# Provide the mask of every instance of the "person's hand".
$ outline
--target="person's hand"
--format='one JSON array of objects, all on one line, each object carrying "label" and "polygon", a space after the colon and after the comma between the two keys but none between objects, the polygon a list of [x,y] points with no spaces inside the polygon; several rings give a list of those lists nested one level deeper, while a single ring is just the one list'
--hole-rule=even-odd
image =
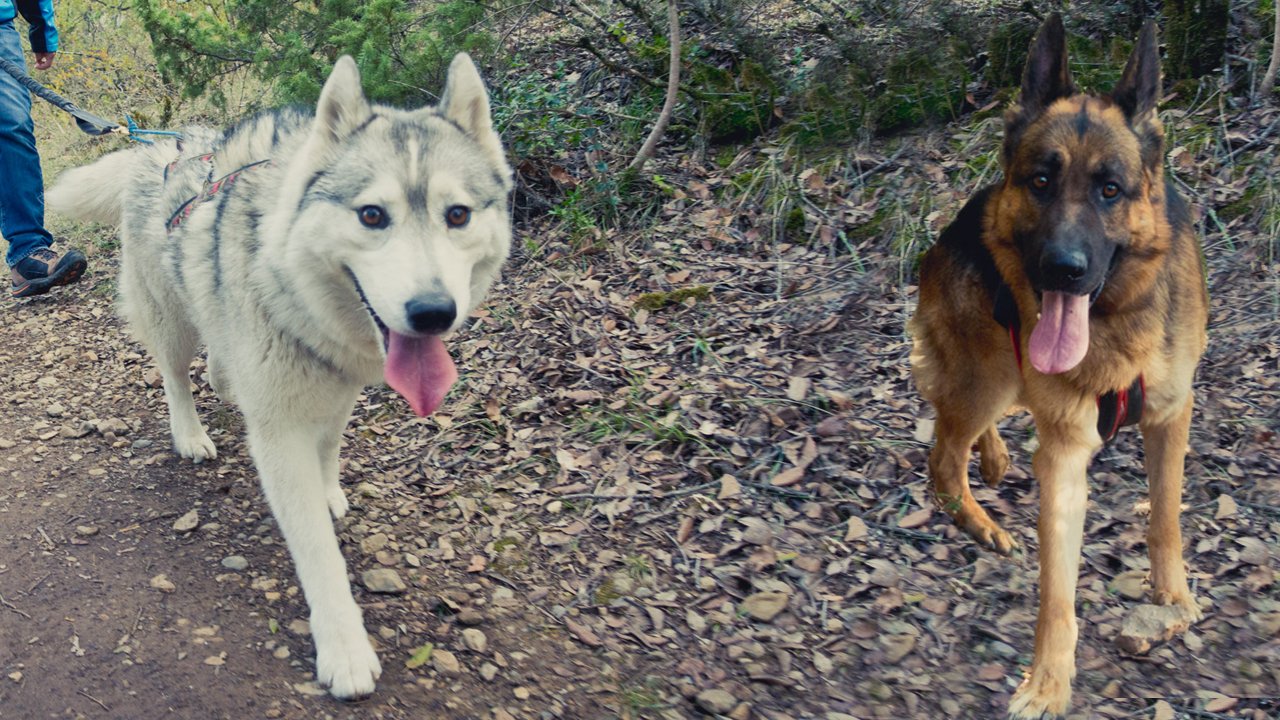
[{"label": "person's hand", "polygon": [[34,67],[38,70],[47,70],[53,65],[55,57],[55,53],[51,52],[45,53],[37,52],[35,55],[36,62]]}]

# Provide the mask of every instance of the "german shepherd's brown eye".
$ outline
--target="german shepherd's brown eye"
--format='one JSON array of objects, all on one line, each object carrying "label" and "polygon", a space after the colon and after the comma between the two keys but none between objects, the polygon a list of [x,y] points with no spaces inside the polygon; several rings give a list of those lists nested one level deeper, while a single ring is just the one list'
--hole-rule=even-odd
[{"label": "german shepherd's brown eye", "polygon": [[1102,197],[1109,200],[1114,199],[1120,194],[1120,189],[1119,185],[1113,182],[1108,182],[1103,185],[1102,192]]},{"label": "german shepherd's brown eye", "polygon": [[1041,192],[1047,190],[1050,184],[1050,179],[1048,175],[1043,173],[1041,173],[1032,177],[1030,185],[1034,191]]},{"label": "german shepherd's brown eye", "polygon": [[455,205],[449,207],[446,211],[446,221],[449,227],[454,228],[461,228],[467,225],[469,221],[471,212],[470,208],[460,205]]},{"label": "german shepherd's brown eye", "polygon": [[367,227],[377,229],[385,228],[389,223],[389,219],[384,209],[378,206],[372,205],[367,205],[360,208],[357,212],[361,224]]}]

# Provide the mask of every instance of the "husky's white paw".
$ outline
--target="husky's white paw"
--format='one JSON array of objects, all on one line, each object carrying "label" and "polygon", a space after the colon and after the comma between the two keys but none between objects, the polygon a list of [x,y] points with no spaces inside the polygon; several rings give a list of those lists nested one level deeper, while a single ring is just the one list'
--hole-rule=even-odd
[{"label": "husky's white paw", "polygon": [[331,484],[326,489],[326,500],[332,517],[336,520],[343,518],[349,509],[349,502],[340,484]]},{"label": "husky's white paw", "polygon": [[371,694],[381,673],[381,666],[362,624],[357,623],[353,629],[344,628],[332,634],[321,631],[313,624],[312,629],[317,651],[317,681],[328,686],[331,694],[340,699],[349,699],[363,697]]},{"label": "husky's white paw", "polygon": [[216,447],[203,428],[183,436],[175,435],[173,439],[175,450],[181,457],[191,459],[197,464],[207,460],[215,459],[217,455]]}]

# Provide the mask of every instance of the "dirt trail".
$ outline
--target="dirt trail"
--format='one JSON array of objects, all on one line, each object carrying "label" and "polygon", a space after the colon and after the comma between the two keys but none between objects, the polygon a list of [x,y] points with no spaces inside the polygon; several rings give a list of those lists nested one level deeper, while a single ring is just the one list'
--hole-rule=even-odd
[{"label": "dirt trail", "polygon": [[[1035,487],[1025,474],[1034,440],[1026,417],[1004,423],[1016,470],[999,489],[975,491],[1030,551],[1024,558],[1001,559],[974,548],[928,500],[923,474],[928,422],[910,385],[902,322],[908,309],[893,260],[866,254],[866,269],[802,245],[766,252],[684,238],[684,208],[673,207],[654,233],[661,260],[620,251],[610,262],[555,244],[515,259],[473,327],[450,347],[464,375],[437,418],[415,421],[399,399],[375,388],[364,394],[344,440],[343,481],[354,506],[338,533],[385,670],[377,693],[363,703],[338,704],[312,684],[313,654],[292,566],[259,492],[235,411],[216,400],[196,369],[199,408],[220,451],[217,461],[196,467],[173,456],[155,370],[113,316],[113,258],[99,253],[86,283],[0,312],[0,617],[0,718],[406,718],[510,720],[719,717],[772,720],[999,716],[1030,657],[1036,602]],[[1151,717],[1150,698],[1167,698],[1174,708],[1216,707],[1217,717],[1262,718],[1275,711],[1280,603],[1275,597],[1280,455],[1274,426],[1276,336],[1249,305],[1269,280],[1254,251],[1211,256],[1215,303],[1211,349],[1200,375],[1184,520],[1191,577],[1207,617],[1190,635],[1133,658],[1113,643],[1122,619],[1143,595],[1145,517],[1140,445],[1131,431],[1095,460],[1079,597],[1081,631],[1073,719]],[[408,588],[396,595],[370,592],[363,577],[371,569],[393,570]],[[774,284],[783,267],[803,269],[783,297]],[[694,283],[715,289],[672,298],[664,292]],[[196,530],[174,529],[194,509]]]}]

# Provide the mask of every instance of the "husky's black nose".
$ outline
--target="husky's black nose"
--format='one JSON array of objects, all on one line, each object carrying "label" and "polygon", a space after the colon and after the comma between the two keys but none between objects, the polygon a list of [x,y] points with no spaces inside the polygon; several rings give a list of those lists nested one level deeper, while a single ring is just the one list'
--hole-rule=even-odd
[{"label": "husky's black nose", "polygon": [[1054,289],[1066,287],[1083,279],[1088,269],[1088,258],[1083,250],[1058,246],[1048,246],[1042,254],[1040,264],[1041,274],[1047,285]]},{"label": "husky's black nose", "polygon": [[453,299],[441,294],[429,294],[416,297],[406,303],[406,313],[410,327],[416,332],[427,334],[439,334],[447,330],[455,320],[457,312],[455,303]]}]

